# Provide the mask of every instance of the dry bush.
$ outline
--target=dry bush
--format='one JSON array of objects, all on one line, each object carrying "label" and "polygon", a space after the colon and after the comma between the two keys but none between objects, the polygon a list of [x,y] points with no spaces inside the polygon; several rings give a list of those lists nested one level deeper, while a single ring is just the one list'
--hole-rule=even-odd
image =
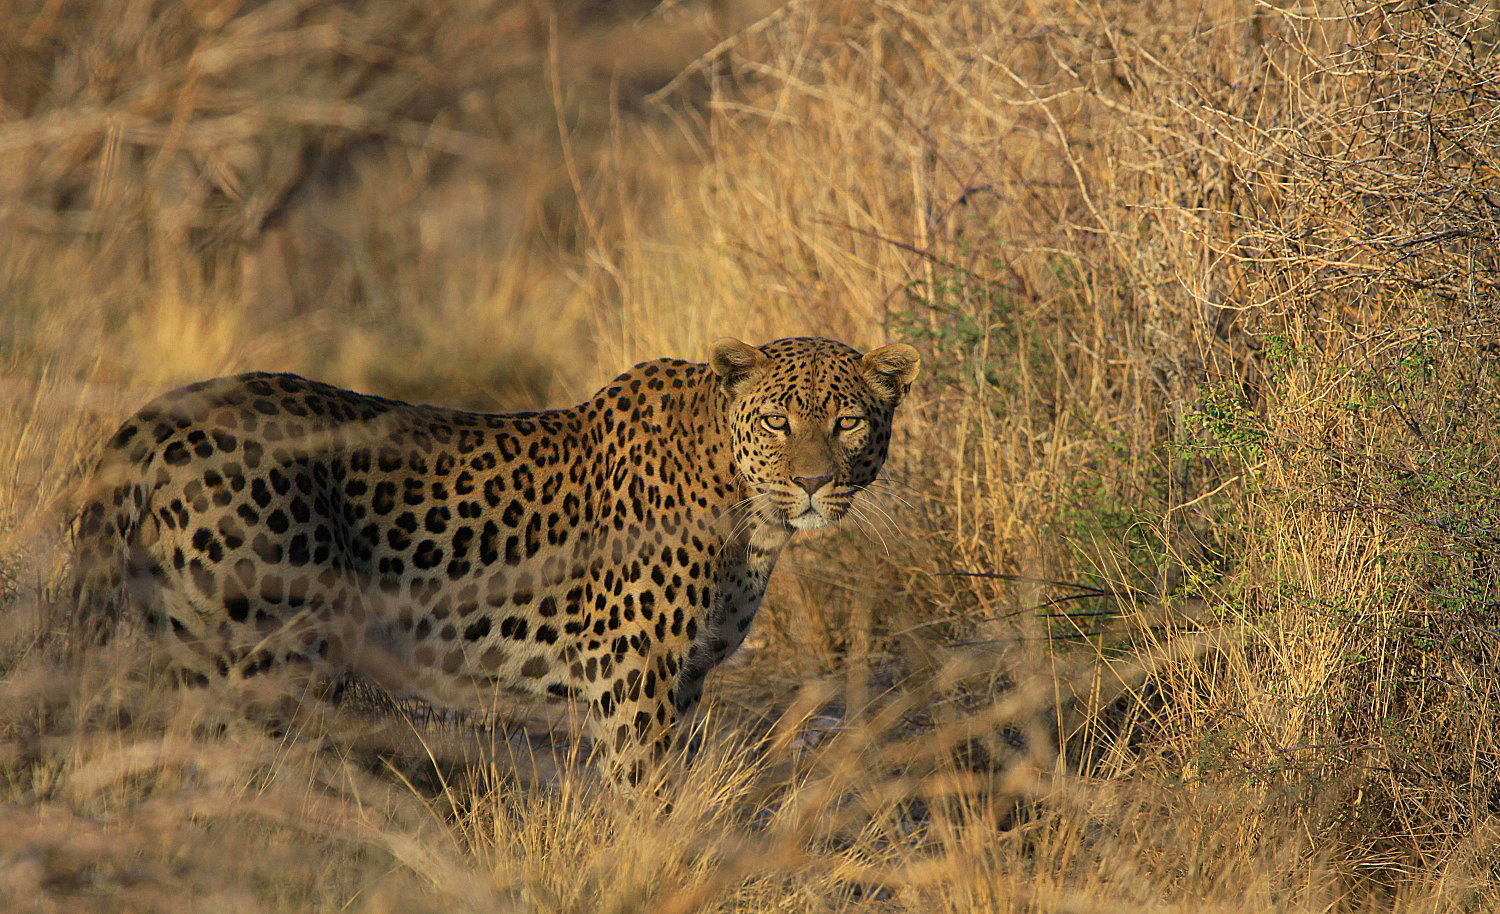
[{"label": "dry bush", "polygon": [[[38,910],[142,908],[444,910],[1440,911],[1497,906],[1496,460],[1496,37],[1494,10],[1453,4],[965,4],[951,0],[602,8],[595,4],[265,4],[37,3],[0,24],[0,352],[6,379],[0,415],[0,591],[5,607],[4,823],[0,892]],[[467,763],[448,765],[446,734],[415,734],[418,748],[374,763],[344,711],[268,728],[211,695],[157,693],[122,656],[58,674],[47,655],[47,594],[65,565],[58,502],[108,423],[169,382],[245,367],[283,367],[428,400],[529,404],[578,396],[637,358],[701,353],[712,338],[808,334],[919,344],[925,363],[888,476],[855,521],[785,557],[749,658],[713,681],[704,755],[665,786],[672,808],[597,791],[586,766],[539,788],[512,780],[514,743],[469,730]]]},{"label": "dry bush", "polygon": [[[473,0],[436,9],[386,0],[330,5],[287,0],[253,4],[148,0],[28,0],[11,9],[0,27],[0,221],[4,229],[7,335],[34,357],[60,360],[70,376],[154,386],[247,365],[296,367],[416,396],[445,389],[450,399],[532,405],[560,394],[552,360],[542,355],[588,357],[587,303],[556,266],[557,252],[576,253],[586,231],[573,199],[595,170],[593,151],[619,111],[665,81],[743,15],[736,4],[721,15],[700,4],[643,19],[653,4],[527,3]],[[127,349],[109,344],[128,323]],[[74,365],[81,350],[103,364]],[[409,356],[392,365],[391,349]]]},{"label": "dry bush", "polygon": [[[815,550],[821,583],[799,583],[800,613],[846,639],[810,638],[788,621],[786,642],[830,648],[844,667],[881,666],[887,676],[928,675],[946,643],[1013,644],[990,688],[1035,667],[1025,648],[1090,633],[1109,663],[1052,714],[1084,770],[1149,773],[1175,784],[1260,784],[1300,794],[1316,813],[1284,808],[1281,824],[1316,836],[1307,853],[1341,873],[1351,894],[1421,892],[1451,865],[1470,905],[1494,872],[1494,653],[1495,279],[1493,10],[1453,5],[1328,7],[1291,11],[1227,3],[1166,16],[1156,7],[1044,8],[1026,17],[947,4],[788,9],[787,27],[732,71],[737,93],[708,119],[714,156],[692,184],[680,180],[625,248],[626,316],[621,335],[628,355],[695,342],[726,326],[747,332],[885,333],[925,344],[928,370],[886,508],[924,539],[896,538],[892,571],[877,578],[839,543]],[[1084,605],[1047,623],[1028,608]],[[1114,715],[1093,714],[1124,693]]]},{"label": "dry bush", "polygon": [[1489,558],[1499,511],[1485,478],[1500,456],[1493,420],[1496,249],[1495,174],[1485,158],[1498,126],[1493,13],[1464,7],[1387,5],[1281,20],[1258,13],[1209,42],[1238,42],[1247,54],[1219,54],[1221,72],[1186,67],[1165,49],[1120,55],[1132,98],[1117,106],[1150,145],[1145,156],[1110,149],[1119,194],[1100,210],[1109,243],[1121,252],[1132,298],[1157,328],[1178,325],[1138,353],[1155,361],[1164,391],[1185,413],[1174,435],[1194,456],[1185,462],[1183,502],[1232,475],[1239,482],[1182,517],[1213,561],[1180,554],[1189,572],[1226,597],[1220,613],[1248,634],[1185,736],[1193,773],[1218,765],[1296,784],[1331,784],[1348,806],[1324,834],[1325,849],[1364,880],[1387,889],[1474,851],[1496,863],[1486,832],[1500,806],[1492,781],[1500,750],[1493,739],[1496,578]]}]

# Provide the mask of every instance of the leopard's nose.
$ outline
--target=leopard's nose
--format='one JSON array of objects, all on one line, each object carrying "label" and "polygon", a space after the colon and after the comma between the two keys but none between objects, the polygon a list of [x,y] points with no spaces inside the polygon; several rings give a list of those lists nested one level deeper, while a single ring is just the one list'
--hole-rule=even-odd
[{"label": "leopard's nose", "polygon": [[819,489],[832,480],[832,475],[822,475],[824,476],[810,477],[798,476],[791,479],[807,492],[810,496],[816,493]]}]

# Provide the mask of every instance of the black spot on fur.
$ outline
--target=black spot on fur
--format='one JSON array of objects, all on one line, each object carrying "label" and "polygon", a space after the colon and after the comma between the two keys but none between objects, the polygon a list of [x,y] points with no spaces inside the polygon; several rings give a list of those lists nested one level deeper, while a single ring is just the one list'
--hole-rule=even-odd
[{"label": "black spot on fur", "polygon": [[476,641],[484,637],[490,633],[491,627],[491,619],[487,616],[480,616],[473,622],[468,625],[464,630],[464,638],[468,641]]}]

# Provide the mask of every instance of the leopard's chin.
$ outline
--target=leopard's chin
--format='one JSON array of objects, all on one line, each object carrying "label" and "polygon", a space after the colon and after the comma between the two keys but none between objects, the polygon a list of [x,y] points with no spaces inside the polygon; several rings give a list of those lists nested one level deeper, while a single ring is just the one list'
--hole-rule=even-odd
[{"label": "leopard's chin", "polygon": [[793,530],[799,532],[806,532],[824,527],[832,524],[835,520],[828,517],[813,507],[808,507],[803,513],[788,518],[786,523]]}]

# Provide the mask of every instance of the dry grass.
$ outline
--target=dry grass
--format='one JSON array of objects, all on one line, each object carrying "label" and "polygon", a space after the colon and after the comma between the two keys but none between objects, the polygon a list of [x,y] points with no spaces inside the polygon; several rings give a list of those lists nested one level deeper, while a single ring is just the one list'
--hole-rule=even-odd
[{"label": "dry grass", "polygon": [[[0,900],[12,910],[719,911],[1479,911],[1500,908],[1500,617],[1497,356],[1500,213],[1500,23],[1488,6],[1437,3],[968,4],[946,0],[769,4],[357,3],[28,0],[0,21],[0,790]],[[800,546],[783,562],[748,658],[713,683],[704,755],[662,788],[672,808],[614,797],[565,756],[541,786],[513,778],[526,741],[449,725],[413,730],[313,704],[267,722],[215,690],[162,690],[127,643],[79,667],[56,662],[69,488],[112,423],[167,385],[249,367],[290,369],[393,395],[501,409],[574,399],[637,358],[698,354],[717,335],[760,339],[807,333],[923,347],[925,367],[889,477],[857,524]]]}]

